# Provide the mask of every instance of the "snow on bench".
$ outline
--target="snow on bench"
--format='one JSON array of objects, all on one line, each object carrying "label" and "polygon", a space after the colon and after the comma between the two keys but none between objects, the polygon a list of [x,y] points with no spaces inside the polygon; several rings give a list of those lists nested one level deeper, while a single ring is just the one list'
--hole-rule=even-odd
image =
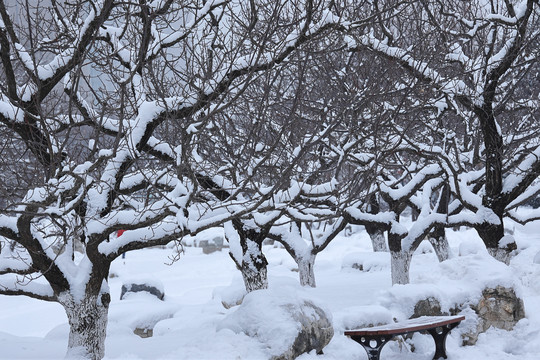
[{"label": "snow on bench", "polygon": [[445,346],[447,334],[466,318],[463,316],[425,316],[397,323],[355,330],[345,331],[345,335],[362,345],[367,352],[369,360],[379,360],[381,351],[384,345],[395,336],[421,331],[426,331],[431,334],[435,341],[436,349],[434,359],[447,358]]}]

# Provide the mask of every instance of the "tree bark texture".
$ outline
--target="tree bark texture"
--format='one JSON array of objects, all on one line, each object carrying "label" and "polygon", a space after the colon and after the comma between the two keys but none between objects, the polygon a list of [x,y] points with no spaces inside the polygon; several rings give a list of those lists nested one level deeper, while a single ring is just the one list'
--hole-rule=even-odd
[{"label": "tree bark texture", "polygon": [[311,255],[296,259],[295,260],[297,263],[299,271],[300,284],[303,286],[306,286],[314,288],[316,287],[316,284],[314,270],[314,266],[316,255],[310,254]]},{"label": "tree bark texture", "polygon": [[478,227],[477,230],[485,245],[489,253],[498,260],[508,264],[511,258],[513,252],[517,247],[515,242],[503,247],[499,247],[499,242],[504,236],[504,227],[503,216],[504,210],[507,204],[503,201],[502,191],[503,187],[503,169],[502,165],[503,153],[503,141],[498,129],[492,109],[492,104],[488,103],[481,109],[477,111],[481,126],[485,147],[485,165],[486,173],[485,194],[482,202],[484,206],[490,209],[496,214],[499,219],[499,224],[483,224]]},{"label": "tree bark texture", "polygon": [[70,293],[64,293],[59,296],[59,302],[63,305],[67,315],[70,329],[66,358],[78,358],[95,360],[99,360],[103,358],[105,354],[105,343],[110,297],[109,293],[102,293],[98,295],[90,295],[86,294],[82,300],[75,299]]},{"label": "tree bark texture", "polygon": [[366,226],[366,230],[368,233],[370,237],[372,244],[374,253],[375,252],[387,252],[388,250],[384,233],[384,231],[373,226]]},{"label": "tree bark texture", "polygon": [[433,233],[429,235],[428,240],[433,247],[439,261],[440,262],[450,259],[450,250],[448,241],[444,233],[444,229],[441,229],[443,233]]},{"label": "tree bark texture", "polygon": [[408,284],[410,281],[410,265],[412,257],[412,253],[403,251],[396,252],[391,250],[391,269],[392,285],[399,284]]},{"label": "tree bark texture", "polygon": [[242,247],[244,251],[242,262],[240,269],[247,292],[268,288],[267,267],[268,263],[262,251],[260,244],[248,238],[240,239],[243,242]]},{"label": "tree bark texture", "polygon": [[407,251],[403,250],[401,243],[401,237],[397,234],[395,234],[390,231],[388,233],[388,243],[391,256],[391,272],[392,284],[408,284],[410,281],[409,273],[412,256],[414,250]]},{"label": "tree bark texture", "polygon": [[[437,256],[440,263],[450,258],[450,250],[448,241],[446,237],[446,232],[444,226],[439,225],[435,225],[434,229],[431,232],[428,236],[428,240],[432,245]],[[446,182],[441,190],[441,192],[437,209],[437,213],[444,214],[448,214],[448,207],[450,195],[450,187]]]},{"label": "tree bark texture", "polygon": [[512,250],[509,250],[505,248],[487,248],[489,254],[495,258],[497,260],[506,264],[507,265],[509,265],[512,258]]},{"label": "tree bark texture", "polygon": [[[366,231],[369,235],[372,242],[373,250],[375,252],[383,252],[388,251],[384,234],[384,230],[378,226],[373,224],[366,224],[365,227]],[[380,212],[380,205],[375,192],[369,197],[369,205],[368,212],[372,214],[376,214]]]},{"label": "tree bark texture", "polygon": [[508,265],[517,246],[515,242],[510,243],[503,247],[500,247],[499,244],[500,240],[504,237],[504,227],[501,216],[500,224],[496,225],[488,224],[482,224],[482,226],[476,229],[479,235],[485,244],[489,254],[493,256],[496,259]]}]

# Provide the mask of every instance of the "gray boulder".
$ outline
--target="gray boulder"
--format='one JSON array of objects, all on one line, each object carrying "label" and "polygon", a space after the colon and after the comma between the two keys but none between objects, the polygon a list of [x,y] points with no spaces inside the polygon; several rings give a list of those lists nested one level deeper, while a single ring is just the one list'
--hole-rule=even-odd
[{"label": "gray boulder", "polygon": [[146,338],[154,336],[153,335],[153,329],[145,328],[137,328],[132,332],[142,338]]},{"label": "gray boulder", "polygon": [[130,293],[145,292],[149,293],[155,296],[160,300],[164,300],[164,292],[163,285],[159,282],[155,280],[149,281],[142,280],[140,281],[133,281],[123,284],[121,290],[121,294],[120,299],[123,300],[126,295]]},{"label": "gray boulder", "polygon": [[414,308],[414,313],[410,318],[417,318],[423,316],[434,316],[449,315],[441,311],[441,306],[439,300],[433,297],[429,297],[426,299],[418,301]]}]

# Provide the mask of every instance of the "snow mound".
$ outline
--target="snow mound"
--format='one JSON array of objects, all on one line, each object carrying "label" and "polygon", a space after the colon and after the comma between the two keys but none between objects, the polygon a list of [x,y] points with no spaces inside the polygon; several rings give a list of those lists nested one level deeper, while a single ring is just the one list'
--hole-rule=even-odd
[{"label": "snow mound", "polygon": [[498,247],[501,248],[505,248],[509,245],[515,243],[515,241],[514,236],[510,235],[505,235],[499,240]]},{"label": "snow mound", "polygon": [[481,240],[475,238],[471,238],[469,239],[465,239],[460,243],[459,248],[459,256],[464,256],[476,254],[479,254],[483,252],[487,252],[484,245],[481,241]]},{"label": "snow mound", "polygon": [[127,293],[121,304],[110,311],[109,318],[109,323],[114,323],[129,327],[132,331],[138,328],[145,329],[152,329],[159,321],[173,317],[176,312],[180,310],[180,305],[175,303],[168,303],[160,300],[150,293],[144,292],[139,292],[135,293]]},{"label": "snow mound", "polygon": [[432,253],[434,252],[433,247],[429,241],[425,240],[423,241],[422,241],[418,247],[415,252],[415,254],[425,254]]},{"label": "snow mound", "polygon": [[383,306],[389,308],[399,320],[408,319],[414,312],[414,308],[418,301],[432,297],[439,301],[442,313],[450,313],[456,306],[462,310],[469,305],[477,304],[482,296],[482,291],[487,288],[494,288],[501,286],[515,289],[519,297],[521,288],[513,269],[489,256],[486,251],[481,253],[452,258],[436,265],[431,270],[417,274],[408,285],[395,285],[388,290],[381,293],[379,303]]},{"label": "snow mound", "polygon": [[362,271],[368,272],[375,271],[380,271],[385,270],[390,268],[390,252],[356,252],[345,256],[342,262],[342,269],[350,268],[355,269]]},{"label": "snow mound", "polygon": [[533,263],[536,264],[540,264],[540,252],[539,252],[534,256],[533,261]]},{"label": "snow mound", "polygon": [[378,305],[366,305],[364,306],[358,306],[348,307],[342,311],[334,312],[333,316],[334,318],[334,328],[339,331],[351,330],[356,329],[380,325],[387,324],[392,322],[392,313],[385,307]]},{"label": "snow mound", "polygon": [[[320,342],[314,346],[320,351],[330,340],[333,335],[330,313],[323,310],[323,308],[315,303],[312,298],[292,287],[281,287],[276,289],[261,290],[253,291],[245,296],[242,304],[232,313],[226,316],[218,325],[218,330],[229,329],[238,334],[242,333],[255,338],[265,346],[272,357],[282,358],[284,354],[288,354],[293,347],[297,347],[298,339],[304,337],[306,325],[306,318],[311,326],[308,331],[313,343]],[[314,332],[319,332],[324,339],[314,336]]]},{"label": "snow mound", "polygon": [[233,281],[230,286],[216,287],[212,294],[212,298],[221,301],[222,305],[227,309],[240,304],[247,293],[245,287],[241,278],[237,276]]}]

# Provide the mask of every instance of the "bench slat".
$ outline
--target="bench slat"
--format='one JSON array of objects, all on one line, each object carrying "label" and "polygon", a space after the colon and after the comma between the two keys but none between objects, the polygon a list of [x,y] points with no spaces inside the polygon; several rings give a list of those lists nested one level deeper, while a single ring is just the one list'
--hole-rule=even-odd
[{"label": "bench slat", "polygon": [[345,331],[344,334],[347,336],[365,336],[382,335],[403,334],[403,333],[419,331],[430,329],[437,327],[464,321],[465,316],[423,316],[418,318],[408,320],[396,323],[361,329]]}]

